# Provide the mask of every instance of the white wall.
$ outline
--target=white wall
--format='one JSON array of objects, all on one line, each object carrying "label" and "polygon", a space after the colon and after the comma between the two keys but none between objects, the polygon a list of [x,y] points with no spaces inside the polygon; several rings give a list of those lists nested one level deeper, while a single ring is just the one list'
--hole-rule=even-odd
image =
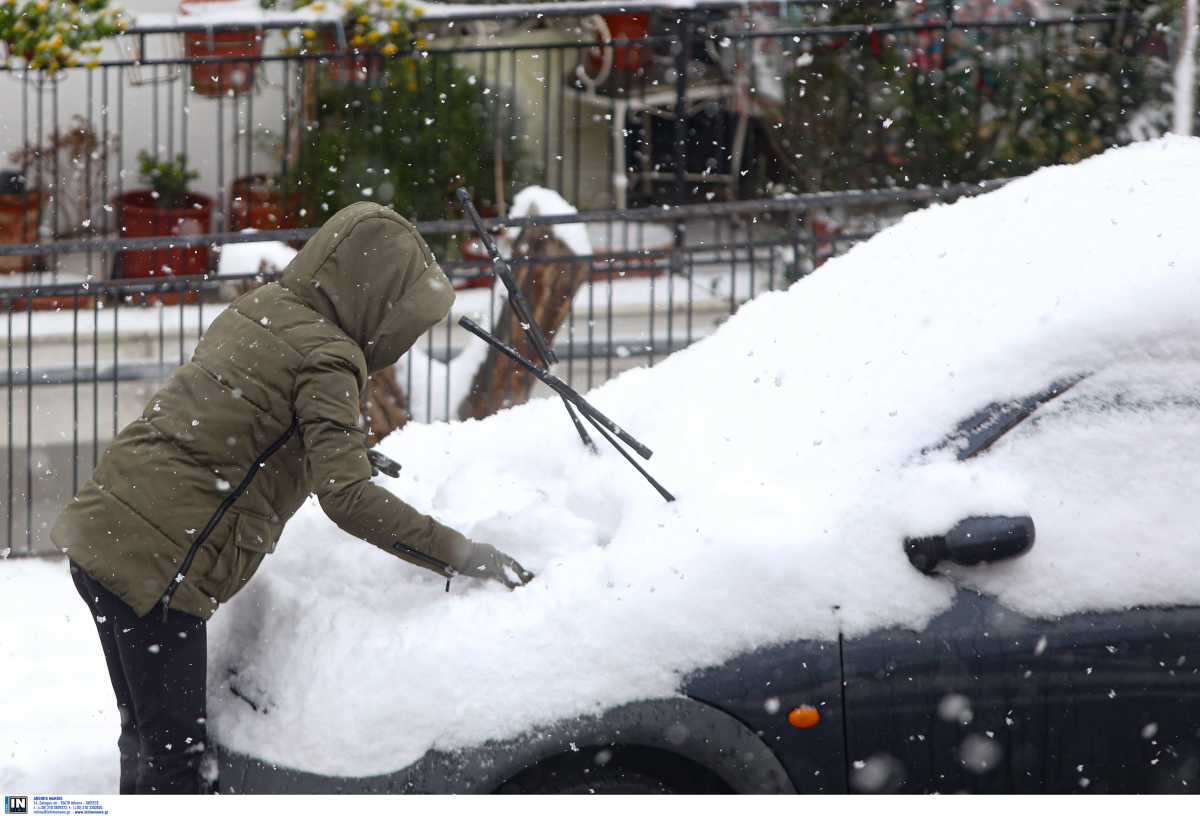
[{"label": "white wall", "polygon": [[[153,84],[149,79],[169,79],[168,68],[135,68],[64,72],[53,86],[46,84],[40,114],[44,141],[53,127],[55,103],[60,126],[69,129],[73,113],[89,117],[98,132],[105,126],[104,87],[108,85],[107,130],[120,137],[120,160],[114,155],[110,165],[110,186],[114,186],[119,166],[123,190],[144,186],[138,178],[136,159],[139,150],[156,148],[161,155],[180,152],[186,143],[190,165],[201,174],[193,189],[228,202],[230,181],[249,172],[270,172],[279,166],[279,157],[254,133],[281,133],[283,125],[283,64],[271,64],[260,70],[258,91],[253,95],[213,99],[183,92],[189,80],[186,70],[168,83]],[[520,126],[528,135],[527,150],[539,165],[545,152],[551,157],[550,182],[583,207],[611,207],[611,136],[605,111],[582,106],[578,153],[582,162],[577,180],[573,168],[576,156],[575,103],[568,97],[561,113],[557,104],[561,70],[548,71],[544,52],[523,51],[518,55],[516,94]],[[9,154],[27,141],[38,143],[37,77],[23,84],[19,74],[0,74],[0,167],[13,167]],[[554,30],[484,38],[474,44],[498,45],[511,42],[561,42],[570,36]],[[147,58],[178,57],[183,52],[179,36],[147,36]],[[132,13],[172,13],[176,4],[167,0],[125,0],[124,7]],[[132,59],[135,42],[132,37],[123,47],[108,42],[104,55],[105,60]],[[551,83],[549,151],[543,149],[544,82]],[[504,55],[498,80],[502,86],[510,85],[510,56]],[[264,53],[278,53],[282,45],[281,34],[271,34]],[[74,202],[83,198],[82,189],[65,189],[64,196]],[[97,195],[95,219],[104,225],[107,216]],[[289,98],[298,105],[297,81],[289,79]],[[569,117],[560,142],[557,117]],[[478,65],[477,55],[459,61],[465,65]]]}]

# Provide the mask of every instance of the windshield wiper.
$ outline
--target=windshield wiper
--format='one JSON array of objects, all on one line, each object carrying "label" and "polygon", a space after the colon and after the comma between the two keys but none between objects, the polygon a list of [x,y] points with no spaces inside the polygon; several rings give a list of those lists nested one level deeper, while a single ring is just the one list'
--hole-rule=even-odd
[{"label": "windshield wiper", "polygon": [[1082,373],[1056,381],[1044,390],[1018,400],[991,403],[961,422],[952,433],[936,445],[922,450],[923,455],[953,446],[957,448],[956,458],[960,461],[969,459],[985,451],[1006,434],[1023,422],[1043,405],[1057,398],[1087,377],[1090,373]]}]

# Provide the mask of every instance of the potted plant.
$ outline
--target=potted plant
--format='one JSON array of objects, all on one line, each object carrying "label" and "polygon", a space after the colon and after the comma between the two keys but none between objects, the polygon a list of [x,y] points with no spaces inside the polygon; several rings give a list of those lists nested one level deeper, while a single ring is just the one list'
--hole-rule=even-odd
[{"label": "potted plant", "polygon": [[101,231],[104,220],[104,201],[91,193],[103,189],[107,164],[119,145],[119,137],[111,132],[98,133],[83,115],[73,115],[70,127],[54,130],[42,144],[32,144],[8,154],[12,165],[22,167],[27,189],[40,191],[40,196],[25,195],[31,206],[40,206],[43,212],[51,213],[51,222],[45,225],[43,233],[60,240],[94,234]]},{"label": "potted plant", "polygon": [[[16,170],[0,170],[0,244],[17,244],[32,243],[37,241],[43,194],[37,189],[30,190],[22,173]],[[0,273],[11,273],[28,271],[37,260],[35,256],[25,255],[0,256]]]},{"label": "potted plant", "polygon": [[30,70],[42,70],[52,75],[62,68],[84,64],[95,66],[101,49],[99,41],[124,31],[128,26],[128,18],[122,10],[109,6],[109,0],[39,0],[22,4],[9,0],[0,0],[0,45],[4,46],[3,65],[12,67],[14,61]]},{"label": "potted plant", "polygon": [[[377,83],[317,88],[311,107],[312,119],[304,124],[295,172],[304,206],[319,222],[346,205],[365,200],[387,205],[411,220],[444,218],[447,214],[447,190],[452,183],[473,187],[481,210],[496,205],[506,190],[521,188],[525,174],[523,144],[514,134],[514,118],[491,116],[495,90],[473,81],[469,71],[448,61],[437,66],[437,82],[432,81],[434,72],[417,66],[423,58],[406,54],[386,62]],[[449,257],[452,244],[446,236],[434,235],[429,239],[436,255]],[[465,178],[455,179],[466,168],[477,168]]]},{"label": "potted plant", "polygon": [[[191,65],[192,88],[197,94],[213,97],[242,94],[253,90],[257,63],[263,52],[263,33],[261,29],[240,26],[218,30],[190,31],[183,33],[184,56],[190,59],[248,57],[247,61],[200,62]],[[205,17],[215,25],[222,22],[223,13],[244,11],[248,4],[247,0],[181,0],[179,7],[180,16],[198,18],[196,22],[203,22]]]},{"label": "potted plant", "polygon": [[229,231],[290,229],[300,226],[300,197],[294,183],[290,184],[280,177],[266,174],[253,174],[237,178],[231,186],[229,216]]},{"label": "potted plant", "polygon": [[[140,175],[149,188],[130,191],[118,196],[114,203],[118,219],[119,233],[122,238],[201,235],[210,232],[213,203],[212,198],[188,190],[189,184],[199,176],[188,168],[186,157],[182,154],[173,159],[159,159],[142,150],[138,155]],[[164,276],[201,275],[207,272],[210,252],[207,246],[179,246],[152,250],[123,250],[117,255],[118,273],[113,277],[136,278]]]}]

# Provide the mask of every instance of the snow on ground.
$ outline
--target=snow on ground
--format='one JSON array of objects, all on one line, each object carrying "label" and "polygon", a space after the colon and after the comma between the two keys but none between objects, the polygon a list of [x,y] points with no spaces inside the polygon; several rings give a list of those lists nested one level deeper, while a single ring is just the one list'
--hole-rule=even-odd
[{"label": "snow on ground", "polygon": [[0,561],[0,659],[7,668],[4,692],[0,697],[0,790],[10,793],[101,793],[117,791],[119,765],[116,742],[121,725],[96,629],[85,604],[74,588],[65,560],[11,559]]},{"label": "snow on ground", "polygon": [[[1032,553],[1008,565],[973,569],[966,578],[1029,614],[1200,601],[1195,503],[1158,499],[1145,517],[1138,504],[1150,489],[1121,490],[1122,478],[1152,480],[1170,472],[1181,487],[1200,479],[1197,443],[1137,455],[1163,438],[1163,422],[1128,427],[1131,447],[1113,452],[1127,473],[1087,474],[1105,461],[1068,455],[1086,437],[1112,444],[1100,415],[1085,428],[1040,424],[1054,454],[1041,459],[1016,437],[971,466],[957,465],[946,453],[920,464],[914,454],[988,402],[1033,393],[1076,371],[1098,371],[1097,390],[1161,371],[1153,387],[1192,381],[1200,358],[1200,243],[1194,239],[1193,193],[1200,174],[1200,141],[1175,138],[1115,150],[1075,166],[1046,169],[988,195],[916,213],[787,290],[759,296],[710,337],[650,370],[630,371],[592,393],[593,402],[657,452],[648,466],[680,499],[666,505],[614,452],[588,456],[558,402],[544,399],[479,422],[409,426],[382,446],[405,467],[389,488],[467,534],[510,551],[539,576],[516,593],[458,578],[447,595],[441,581],[340,533],[311,502],[297,515],[256,580],[214,619],[211,650],[212,726],[223,744],[279,763],[329,774],[365,774],[400,769],[431,748],[451,749],[634,699],[676,693],[683,673],[767,642],[862,633],[885,624],[920,627],[950,602],[956,582],[921,575],[907,564],[899,544],[905,534],[940,532],[969,514],[1031,512],[1042,532]],[[227,693],[229,671],[268,712],[256,713]],[[1163,531],[1172,548],[1156,547],[1146,530]],[[1188,442],[1179,429],[1167,441]]]}]

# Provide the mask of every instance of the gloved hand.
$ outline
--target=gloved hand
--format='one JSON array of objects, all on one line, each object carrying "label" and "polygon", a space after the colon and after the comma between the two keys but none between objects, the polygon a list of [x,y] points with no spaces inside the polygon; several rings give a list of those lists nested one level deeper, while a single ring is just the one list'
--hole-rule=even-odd
[{"label": "gloved hand", "polygon": [[527,584],[535,576],[523,567],[514,559],[488,544],[474,542],[473,548],[462,569],[460,574],[481,579],[488,579],[498,581],[510,589]]}]

